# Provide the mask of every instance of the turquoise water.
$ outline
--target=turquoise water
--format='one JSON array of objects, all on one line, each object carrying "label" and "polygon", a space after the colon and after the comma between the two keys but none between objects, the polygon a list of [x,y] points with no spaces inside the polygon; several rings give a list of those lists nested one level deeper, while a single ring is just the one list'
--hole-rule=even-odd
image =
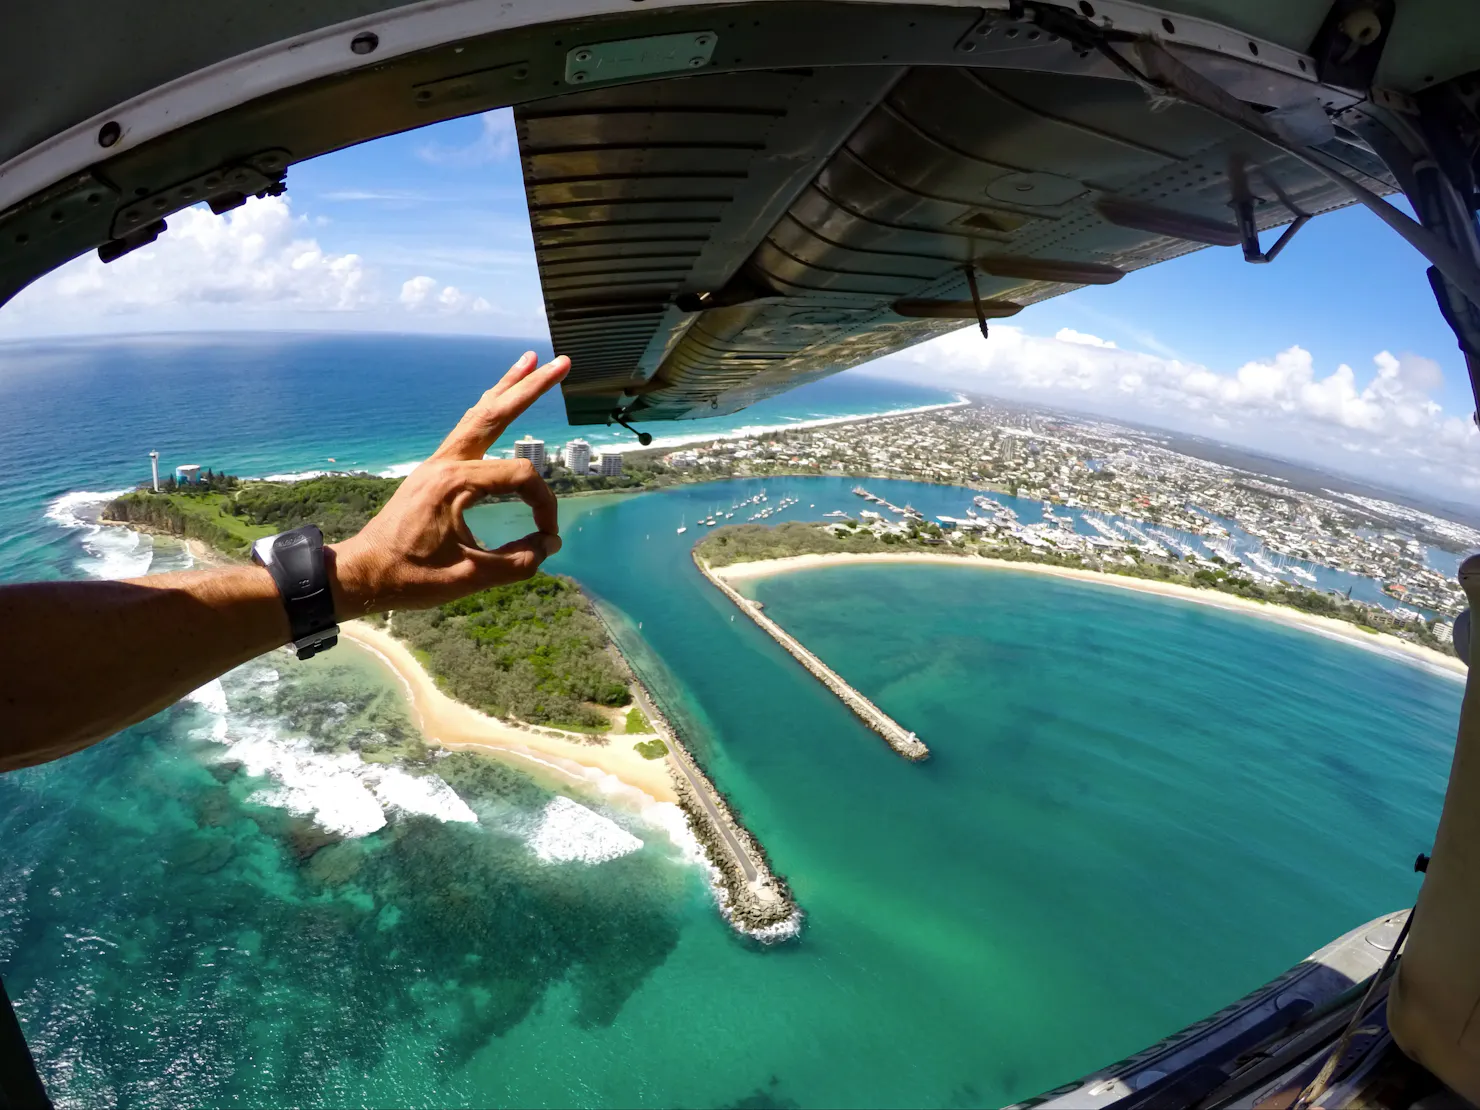
[{"label": "turquoise water", "polygon": [[[982,1106],[1029,1095],[1135,1050],[1256,986],[1343,930],[1412,900],[1411,858],[1431,843],[1461,695],[1458,682],[1348,645],[1239,615],[1100,586],[963,567],[837,567],[747,585],[787,627],[933,748],[924,765],[901,761],[692,569],[696,516],[765,488],[802,499],[782,520],[858,506],[842,479],[726,483],[564,503],[566,546],[549,567],[583,582],[614,617],[623,645],[791,884],[808,917],[798,940],[769,949],[737,938],[715,912],[704,876],[658,813],[609,793],[515,770],[432,762],[420,776],[364,762],[413,734],[388,675],[347,648],[304,666],[274,655],[139,727],[66,761],[0,778],[0,969],[60,1105]],[[97,565],[96,536],[36,526],[32,541],[57,574]],[[891,501],[959,516],[970,494],[949,488],[871,481]],[[525,531],[512,505],[474,511],[473,528],[488,541]],[[180,565],[168,544],[127,552],[137,564]],[[96,488],[59,473],[45,488]]]}]

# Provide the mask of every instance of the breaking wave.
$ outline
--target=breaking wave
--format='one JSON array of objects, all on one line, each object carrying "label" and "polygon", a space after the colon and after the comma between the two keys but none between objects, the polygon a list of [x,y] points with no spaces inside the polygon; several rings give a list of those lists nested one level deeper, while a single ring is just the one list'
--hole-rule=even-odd
[{"label": "breaking wave", "polygon": [[[221,761],[239,762],[248,774],[271,779],[274,785],[258,790],[250,800],[308,818],[326,830],[351,838],[364,836],[384,828],[393,814],[421,815],[448,822],[477,823],[478,817],[444,780],[432,774],[414,775],[394,765],[365,763],[355,752],[326,753],[315,751],[307,739],[286,734],[275,721],[232,715],[226,690],[220,680],[213,680],[186,697],[208,715],[209,724],[194,731],[194,737],[224,745]],[[263,684],[277,680],[276,671],[254,668],[238,676],[244,681]]]},{"label": "breaking wave", "polygon": [[76,491],[60,496],[47,505],[46,518],[64,529],[77,532],[85,555],[75,561],[75,568],[90,578],[104,580],[138,577],[148,573],[153,560],[154,546],[152,538],[125,528],[99,524],[102,506],[131,490],[122,489],[104,492]]},{"label": "breaking wave", "polygon": [[578,862],[593,864],[615,859],[641,849],[644,843],[615,822],[563,796],[556,796],[546,805],[529,840],[530,847],[540,860],[547,863]]}]

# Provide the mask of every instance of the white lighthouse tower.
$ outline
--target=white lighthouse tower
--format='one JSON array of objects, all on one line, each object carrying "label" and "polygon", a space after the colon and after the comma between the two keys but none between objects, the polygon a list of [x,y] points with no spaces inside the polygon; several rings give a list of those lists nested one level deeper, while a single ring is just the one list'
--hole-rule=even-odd
[{"label": "white lighthouse tower", "polygon": [[159,454],[157,450],[153,450],[148,454],[151,460],[152,482],[153,492],[159,493],[158,470],[158,460]]}]

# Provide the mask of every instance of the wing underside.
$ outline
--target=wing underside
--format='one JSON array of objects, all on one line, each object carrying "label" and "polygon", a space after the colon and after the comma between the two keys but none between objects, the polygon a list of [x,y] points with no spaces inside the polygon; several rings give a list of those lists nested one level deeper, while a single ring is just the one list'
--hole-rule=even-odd
[{"label": "wing underside", "polygon": [[[1025,306],[1209,245],[1240,244],[1233,203],[1246,196],[1262,229],[1349,203],[1350,196],[1321,173],[1198,106],[1157,100],[1102,57],[1030,24],[995,18],[962,28],[992,65],[910,67],[885,64],[713,74],[576,92],[520,107],[516,118],[536,252],[554,347],[574,361],[564,394],[571,423],[681,419],[732,412],[765,397],[978,321],[1007,318]],[[1345,148],[1341,155],[1375,192],[1394,188],[1378,162]]]}]

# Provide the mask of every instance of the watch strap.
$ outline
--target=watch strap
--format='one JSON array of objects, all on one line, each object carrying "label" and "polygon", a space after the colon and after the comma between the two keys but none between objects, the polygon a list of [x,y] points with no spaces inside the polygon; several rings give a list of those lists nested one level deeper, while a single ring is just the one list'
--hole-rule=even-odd
[{"label": "watch strap", "polygon": [[317,526],[309,524],[260,540],[253,544],[253,558],[271,574],[284,604],[290,627],[290,638],[299,659],[306,659],[337,644],[338,629],[325,558],[322,532]]}]

